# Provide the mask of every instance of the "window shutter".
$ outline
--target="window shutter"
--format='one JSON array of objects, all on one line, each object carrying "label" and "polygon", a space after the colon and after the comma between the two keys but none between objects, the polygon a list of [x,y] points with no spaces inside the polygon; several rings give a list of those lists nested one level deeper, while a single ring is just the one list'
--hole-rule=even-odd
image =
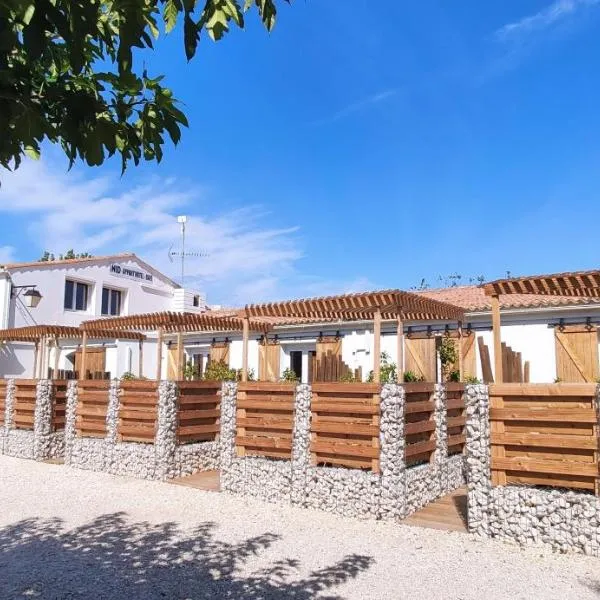
[{"label": "window shutter", "polygon": [[280,375],[280,346],[279,342],[264,340],[259,346],[259,380],[264,381],[275,382],[279,381]]},{"label": "window shutter", "polygon": [[316,353],[317,361],[319,361],[330,352],[334,357],[341,356],[342,350],[342,341],[340,337],[332,336],[327,337],[321,337],[317,340],[316,347]]},{"label": "window shutter", "polygon": [[582,382],[595,382],[598,378],[599,373],[598,338],[597,328],[583,325],[575,325],[555,328],[556,368],[557,377],[563,382],[573,383]]}]

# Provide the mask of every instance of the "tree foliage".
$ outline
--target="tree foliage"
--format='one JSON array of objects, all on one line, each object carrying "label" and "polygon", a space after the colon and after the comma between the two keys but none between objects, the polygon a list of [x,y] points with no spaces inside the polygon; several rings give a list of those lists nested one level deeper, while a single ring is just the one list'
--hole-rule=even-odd
[{"label": "tree foliage", "polygon": [[90,165],[100,165],[109,156],[119,153],[123,171],[131,161],[137,165],[141,159],[161,161],[166,135],[177,145],[188,122],[171,90],[163,85],[163,76],[149,76],[143,65],[143,50],[150,49],[161,33],[170,33],[180,22],[183,48],[188,61],[195,56],[202,34],[219,41],[232,26],[244,28],[244,14],[255,8],[268,31],[275,25],[276,0],[0,0],[0,165],[8,169],[18,168],[24,155],[39,157],[43,140],[60,143],[71,164],[80,157]]},{"label": "tree foliage", "polygon": [[[87,252],[79,253],[75,253],[73,249],[69,249],[66,253],[58,255],[58,260],[74,259],[85,258],[91,258],[94,256]],[[55,254],[46,250],[42,255],[39,260],[41,262],[49,262],[57,260]]]}]

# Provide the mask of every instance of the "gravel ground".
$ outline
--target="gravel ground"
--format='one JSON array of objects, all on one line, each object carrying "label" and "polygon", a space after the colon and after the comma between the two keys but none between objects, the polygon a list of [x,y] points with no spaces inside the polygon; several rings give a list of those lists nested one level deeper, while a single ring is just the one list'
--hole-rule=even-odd
[{"label": "gravel ground", "polygon": [[242,598],[250,599],[275,598],[307,599],[312,598],[401,599],[538,599],[585,600],[600,597],[600,560],[585,557],[555,555],[539,549],[522,550],[499,542],[478,541],[466,535],[369,521],[346,520],[320,512],[283,507],[156,482],[147,482],[0,456],[0,599],[20,598],[67,599]]}]

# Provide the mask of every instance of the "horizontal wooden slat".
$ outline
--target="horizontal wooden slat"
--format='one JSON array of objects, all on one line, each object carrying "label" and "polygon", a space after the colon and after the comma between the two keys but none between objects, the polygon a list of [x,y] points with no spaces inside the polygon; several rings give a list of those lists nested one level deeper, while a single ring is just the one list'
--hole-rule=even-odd
[{"label": "horizontal wooden slat", "polygon": [[546,487],[550,486],[589,490],[595,490],[595,479],[582,477],[578,478],[572,475],[550,475],[546,474],[544,475],[528,474],[516,472],[509,472],[507,475],[507,484],[514,484],[534,486],[538,485]]},{"label": "horizontal wooden slat", "polygon": [[311,442],[310,448],[311,452],[331,454],[331,455],[352,456],[357,456],[373,458],[379,458],[380,449],[363,445],[355,445],[348,443],[331,443],[316,441],[318,442]]},{"label": "horizontal wooden slat", "polygon": [[405,406],[405,414],[411,414],[423,412],[433,412],[435,409],[435,404],[431,400],[426,402],[421,402],[407,403]]},{"label": "horizontal wooden slat", "polygon": [[554,396],[595,396],[596,390],[596,383],[579,383],[537,384],[503,383],[501,384],[489,384],[489,396],[539,396],[543,397]]},{"label": "horizontal wooden slat", "polygon": [[550,448],[575,449],[585,449],[594,450],[598,449],[599,442],[596,438],[592,437],[561,435],[547,435],[535,433],[526,434],[522,433],[491,433],[491,445],[508,445],[531,446]]},{"label": "horizontal wooden slat", "polygon": [[179,412],[179,420],[181,421],[185,420],[202,419],[220,417],[221,411],[217,409],[206,409],[202,410],[188,410]]},{"label": "horizontal wooden slat", "polygon": [[490,411],[490,420],[495,421],[537,421],[552,422],[567,421],[575,423],[596,423],[597,419],[594,409],[557,409],[549,410],[498,408],[492,408]]},{"label": "horizontal wooden slat", "polygon": [[405,425],[404,432],[405,436],[408,436],[420,433],[435,431],[436,427],[435,421],[431,420],[426,420],[413,423],[406,423]]},{"label": "horizontal wooden slat", "polygon": [[311,404],[311,408],[313,412],[324,413],[346,413],[369,414],[374,415],[378,414],[380,409],[378,404],[367,404],[335,403],[316,401]]},{"label": "horizontal wooden slat", "polygon": [[180,426],[178,431],[179,435],[183,435],[183,436],[196,434],[207,433],[217,433],[221,430],[219,425],[212,424],[210,425],[198,425]]},{"label": "horizontal wooden slat", "polygon": [[599,469],[597,464],[589,463],[579,463],[571,461],[545,461],[522,458],[504,458],[492,457],[491,466],[492,470],[519,471],[529,473],[542,473],[572,475],[576,475],[596,477],[600,474]]},{"label": "horizontal wooden slat", "polygon": [[292,444],[290,439],[270,437],[250,436],[238,436],[236,438],[236,445],[249,447],[266,448],[278,448],[291,450]]},{"label": "horizontal wooden slat", "polygon": [[464,409],[465,407],[465,403],[463,399],[459,399],[447,400],[447,406],[446,407],[448,411],[460,409]]},{"label": "horizontal wooden slat", "polygon": [[466,435],[462,434],[458,435],[449,436],[447,442],[448,447],[452,447],[465,444],[466,440]]},{"label": "horizontal wooden slat", "polygon": [[369,458],[352,458],[344,456],[325,454],[327,453],[318,453],[316,456],[316,464],[327,464],[337,466],[341,466],[356,469],[371,469],[373,459]]},{"label": "horizontal wooden slat", "polygon": [[293,401],[275,402],[266,401],[248,400],[241,399],[243,400],[238,400],[237,408],[244,409],[257,409],[277,411],[293,411],[294,407]]},{"label": "horizontal wooden slat", "polygon": [[409,457],[421,454],[432,451],[436,449],[436,440],[429,440],[427,441],[419,442],[412,444],[408,444],[405,448],[405,456]]},{"label": "horizontal wooden slat", "polygon": [[380,390],[380,385],[372,383],[313,383],[311,386],[313,393],[330,393],[353,394],[351,395],[362,394],[369,395],[378,394]]},{"label": "horizontal wooden slat", "polygon": [[348,423],[329,423],[320,421],[312,424],[311,429],[312,432],[321,433],[330,433],[375,436],[379,435],[379,427],[374,425],[346,424]]}]

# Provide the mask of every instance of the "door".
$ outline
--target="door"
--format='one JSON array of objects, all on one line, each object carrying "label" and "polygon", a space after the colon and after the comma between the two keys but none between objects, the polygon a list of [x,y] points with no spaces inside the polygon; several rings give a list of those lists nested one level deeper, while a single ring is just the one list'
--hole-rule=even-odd
[{"label": "door", "polygon": [[599,377],[598,336],[596,327],[581,325],[555,327],[556,370],[557,378],[562,382],[572,383],[581,382],[595,382]]},{"label": "door", "polygon": [[290,368],[295,374],[299,381],[302,381],[303,372],[302,371],[302,351],[296,351],[290,351]]},{"label": "door", "polygon": [[178,349],[177,344],[172,344],[168,347],[167,356],[167,379],[174,381],[178,379],[177,367]]},{"label": "door", "polygon": [[230,346],[228,342],[216,342],[211,345],[210,352],[210,362],[224,362],[228,367],[229,365]]}]

